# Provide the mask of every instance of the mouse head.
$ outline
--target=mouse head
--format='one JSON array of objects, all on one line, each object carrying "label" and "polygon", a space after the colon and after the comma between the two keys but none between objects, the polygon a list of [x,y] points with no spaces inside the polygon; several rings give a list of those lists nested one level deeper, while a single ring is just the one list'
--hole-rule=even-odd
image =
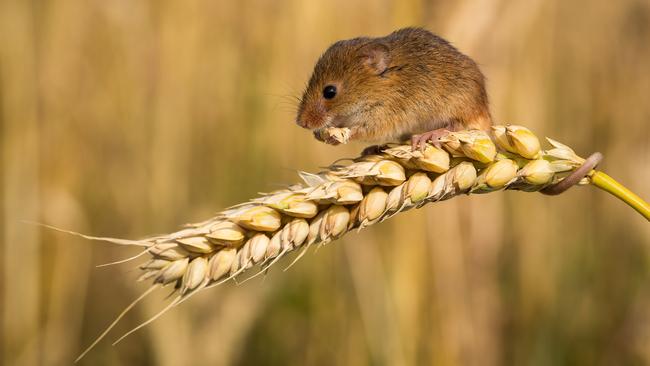
[{"label": "mouse head", "polygon": [[387,45],[375,39],[365,38],[358,38],[349,40],[340,41],[332,45],[319,59],[300,102],[296,123],[302,127],[314,130],[329,126],[336,127],[351,127],[361,122],[381,101],[376,96],[383,84],[387,83],[386,72],[391,62],[390,51]]}]

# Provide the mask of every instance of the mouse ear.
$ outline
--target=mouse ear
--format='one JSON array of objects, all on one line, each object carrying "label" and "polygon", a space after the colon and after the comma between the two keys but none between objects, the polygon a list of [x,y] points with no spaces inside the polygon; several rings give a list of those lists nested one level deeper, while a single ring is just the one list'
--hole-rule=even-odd
[{"label": "mouse ear", "polygon": [[378,75],[384,72],[388,67],[390,63],[390,59],[389,50],[388,46],[382,43],[378,42],[374,42],[364,45],[360,50],[363,62],[363,65],[367,68],[373,73]]}]

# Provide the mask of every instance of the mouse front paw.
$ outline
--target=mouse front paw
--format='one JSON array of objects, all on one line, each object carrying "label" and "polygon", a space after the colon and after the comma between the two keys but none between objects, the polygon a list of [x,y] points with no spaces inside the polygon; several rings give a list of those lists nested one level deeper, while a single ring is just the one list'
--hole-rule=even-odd
[{"label": "mouse front paw", "polygon": [[431,142],[435,147],[440,148],[441,144],[439,139],[446,136],[451,132],[449,130],[442,128],[435,130],[429,131],[419,135],[413,135],[411,139],[411,144],[413,152],[418,149],[424,150],[426,142]]}]

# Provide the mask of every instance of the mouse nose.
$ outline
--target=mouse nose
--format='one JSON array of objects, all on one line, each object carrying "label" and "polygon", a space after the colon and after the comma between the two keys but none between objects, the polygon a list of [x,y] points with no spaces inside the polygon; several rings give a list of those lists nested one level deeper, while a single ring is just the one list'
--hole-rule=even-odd
[{"label": "mouse nose", "polygon": [[312,129],[316,122],[312,115],[312,114],[305,112],[300,112],[296,119],[296,124],[301,127],[307,129]]},{"label": "mouse nose", "polygon": [[322,117],[317,117],[309,115],[303,117],[296,120],[296,122],[299,126],[304,128],[307,129],[315,129],[320,127],[324,124],[323,120],[325,119]]},{"label": "mouse nose", "polygon": [[300,127],[308,129],[308,124],[306,116],[307,115],[306,111],[306,107],[304,103],[301,103],[300,107],[299,107],[295,122]]},{"label": "mouse nose", "polygon": [[314,129],[322,127],[325,123],[327,118],[326,112],[322,105],[309,105],[300,110],[297,117],[296,122],[301,127],[308,129]]},{"label": "mouse nose", "polygon": [[304,120],[304,119],[300,117],[302,116],[298,116],[298,118],[296,118],[295,123],[299,126],[303,128],[308,128],[307,125]]}]

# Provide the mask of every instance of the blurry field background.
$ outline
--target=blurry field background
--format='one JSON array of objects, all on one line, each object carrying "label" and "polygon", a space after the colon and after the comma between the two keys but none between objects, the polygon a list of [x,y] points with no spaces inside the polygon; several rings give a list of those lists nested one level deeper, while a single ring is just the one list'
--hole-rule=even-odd
[{"label": "blurry field background", "polygon": [[[202,220],[220,209],[296,180],[295,169],[312,170],[362,150],[362,144],[334,148],[320,143],[293,123],[296,101],[319,54],[335,40],[363,35],[378,36],[407,25],[422,25],[448,39],[479,62],[486,75],[496,121],[524,124],[541,136],[551,136],[574,147],[583,156],[597,150],[606,156],[602,168],[645,198],[650,200],[650,2],[643,0],[603,0],[323,1],[159,1],[1,0],[0,13],[1,271],[1,358],[5,365],[68,365],[146,285],[136,283],[135,263],[98,269],[93,266],[135,254],[132,249],[88,241],[22,224],[20,220],[40,221],[91,234],[135,238],[176,229],[183,223]],[[407,213],[307,255],[286,273],[277,266],[266,278],[205,291],[113,348],[109,342],[163,308],[164,292],[139,306],[81,364],[95,365],[633,365],[650,364],[650,225],[632,210],[602,192],[589,188],[574,189],[559,198],[513,191],[459,198]]]}]

